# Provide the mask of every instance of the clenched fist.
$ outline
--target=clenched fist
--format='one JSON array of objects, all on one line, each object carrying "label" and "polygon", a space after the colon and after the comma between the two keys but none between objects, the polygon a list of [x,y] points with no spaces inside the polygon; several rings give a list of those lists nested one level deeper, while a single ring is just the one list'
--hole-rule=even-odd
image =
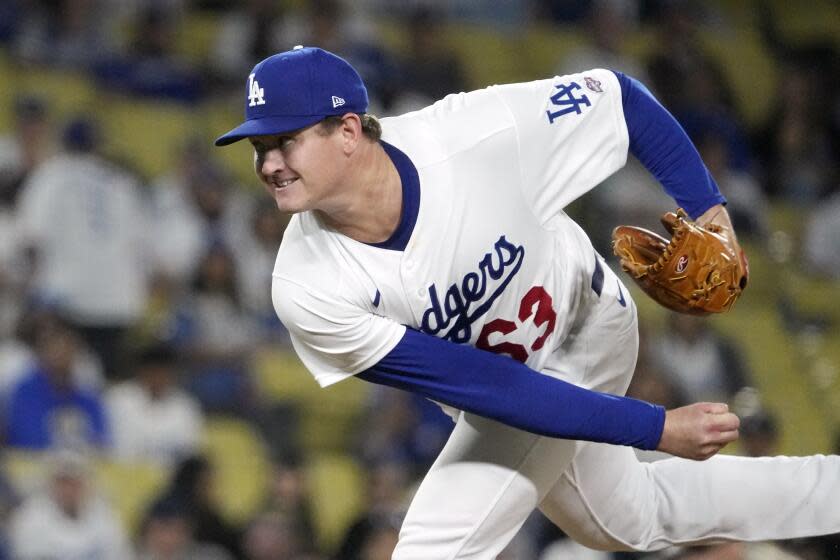
[{"label": "clenched fist", "polygon": [[703,402],[674,409],[667,411],[662,435],[657,449],[676,456],[696,460],[704,460],[714,455],[729,443],[738,439],[739,418],[728,410],[728,405],[721,403],[707,403]]}]

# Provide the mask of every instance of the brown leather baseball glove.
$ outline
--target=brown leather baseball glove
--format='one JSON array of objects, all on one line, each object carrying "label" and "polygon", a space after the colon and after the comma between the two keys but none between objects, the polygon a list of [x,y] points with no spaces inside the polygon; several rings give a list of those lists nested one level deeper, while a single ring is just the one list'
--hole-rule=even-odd
[{"label": "brown leather baseball glove", "polygon": [[621,266],[651,298],[671,310],[696,315],[728,311],[746,286],[748,273],[745,259],[720,226],[712,223],[702,226],[690,220],[684,210],[680,209],[676,213],[668,212],[660,219],[672,237],[670,241],[649,230],[632,226],[618,226],[612,233],[613,252],[620,258]]}]

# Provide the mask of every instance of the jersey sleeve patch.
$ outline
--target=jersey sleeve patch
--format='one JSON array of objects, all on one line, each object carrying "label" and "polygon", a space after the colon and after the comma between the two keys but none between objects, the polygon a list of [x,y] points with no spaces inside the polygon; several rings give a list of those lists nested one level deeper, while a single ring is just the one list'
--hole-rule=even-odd
[{"label": "jersey sleeve patch", "polygon": [[571,81],[567,83],[561,83],[554,86],[557,91],[549,98],[552,106],[546,112],[549,123],[553,124],[557,118],[572,114],[581,115],[584,109],[591,106],[591,102],[585,93],[579,93],[582,88],[577,82]]}]

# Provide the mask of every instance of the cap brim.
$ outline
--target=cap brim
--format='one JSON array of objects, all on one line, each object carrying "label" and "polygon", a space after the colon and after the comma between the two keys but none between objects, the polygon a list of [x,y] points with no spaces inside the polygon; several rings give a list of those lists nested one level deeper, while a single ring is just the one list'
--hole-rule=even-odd
[{"label": "cap brim", "polygon": [[281,134],[301,129],[325,119],[324,115],[305,115],[303,116],[289,116],[267,117],[248,120],[215,140],[215,146],[225,146],[251,136],[274,135]]}]

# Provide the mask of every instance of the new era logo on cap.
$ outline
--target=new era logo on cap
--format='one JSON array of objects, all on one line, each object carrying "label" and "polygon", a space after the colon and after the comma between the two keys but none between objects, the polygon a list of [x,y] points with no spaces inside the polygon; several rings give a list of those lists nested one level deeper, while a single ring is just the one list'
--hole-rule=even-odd
[{"label": "new era logo on cap", "polygon": [[345,105],[345,101],[342,97],[332,96],[332,104],[333,108],[337,108],[337,107]]}]

